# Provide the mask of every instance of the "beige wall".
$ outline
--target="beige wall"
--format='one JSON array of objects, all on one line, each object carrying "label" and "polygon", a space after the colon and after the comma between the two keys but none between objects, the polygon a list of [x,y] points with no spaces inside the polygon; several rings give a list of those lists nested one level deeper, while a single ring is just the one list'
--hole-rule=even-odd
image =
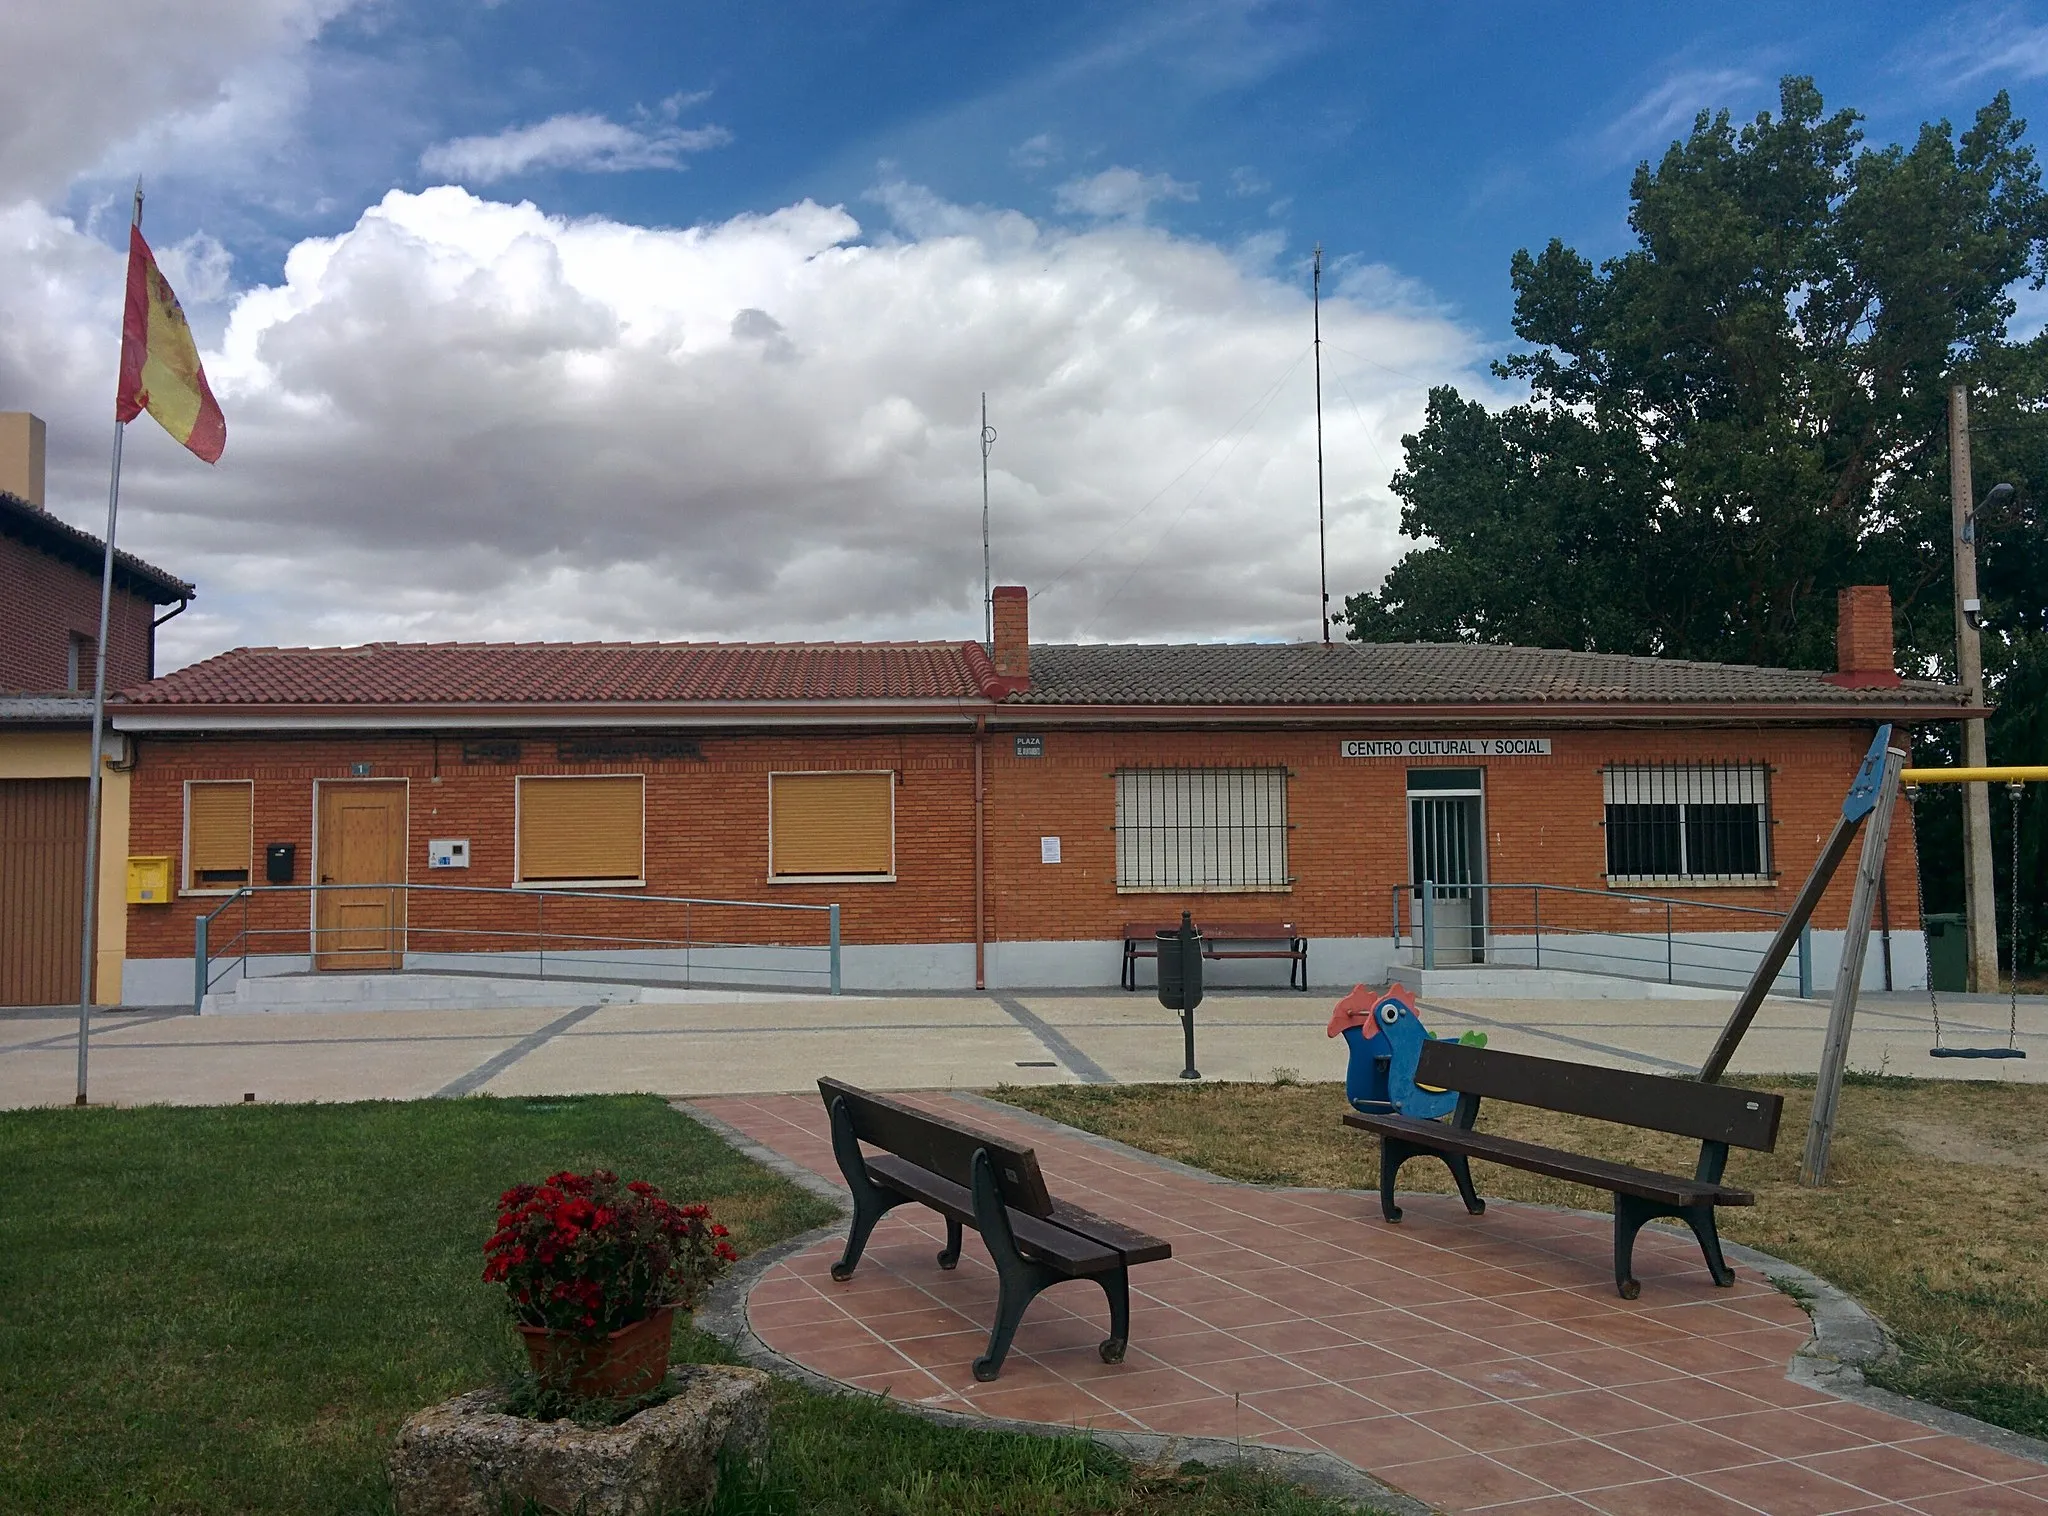
[{"label": "beige wall", "polygon": [[40,506],[44,505],[46,427],[41,419],[25,412],[0,412],[0,489]]},{"label": "beige wall", "polygon": [[[95,1004],[120,1004],[126,942],[127,916],[125,896],[130,824],[130,774],[109,769],[103,770],[101,843],[98,888],[98,921],[96,947]],[[89,734],[81,731],[0,731],[0,779],[89,778]]]}]

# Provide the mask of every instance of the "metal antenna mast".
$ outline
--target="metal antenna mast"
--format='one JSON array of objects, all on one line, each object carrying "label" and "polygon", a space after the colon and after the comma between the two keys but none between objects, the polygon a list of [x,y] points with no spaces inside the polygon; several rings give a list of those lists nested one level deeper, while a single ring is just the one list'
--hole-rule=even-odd
[{"label": "metal antenna mast", "polygon": [[1312,303],[1314,327],[1315,393],[1317,449],[1318,522],[1320,593],[1320,616],[1322,640],[1326,645],[1331,642],[1329,594],[1327,587],[1327,560],[1324,497],[1324,470],[1320,357],[1320,284],[1321,250],[1319,242],[1314,249],[1312,284]]},{"label": "metal antenna mast", "polygon": [[983,495],[982,530],[984,569],[984,642],[993,645],[992,608],[992,588],[988,470],[988,457],[998,433],[987,424],[986,392],[982,392],[980,441],[982,458],[982,491]]}]

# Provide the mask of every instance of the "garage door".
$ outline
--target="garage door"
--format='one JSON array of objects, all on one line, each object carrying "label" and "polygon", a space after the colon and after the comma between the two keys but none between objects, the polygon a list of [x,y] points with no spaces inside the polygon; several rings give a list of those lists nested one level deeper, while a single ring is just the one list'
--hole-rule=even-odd
[{"label": "garage door", "polygon": [[75,1004],[79,997],[80,942],[88,781],[79,780],[0,780],[0,1006]]}]

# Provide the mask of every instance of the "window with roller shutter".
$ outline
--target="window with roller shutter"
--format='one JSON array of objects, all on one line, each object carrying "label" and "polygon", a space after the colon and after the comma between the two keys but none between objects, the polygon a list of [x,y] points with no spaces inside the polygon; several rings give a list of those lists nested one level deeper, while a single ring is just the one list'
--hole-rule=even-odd
[{"label": "window with roller shutter", "polygon": [[639,883],[644,881],[644,777],[639,775],[606,776],[521,776],[517,781],[517,883],[557,883],[585,885],[600,883]]},{"label": "window with roller shutter", "polygon": [[866,879],[886,881],[894,878],[893,819],[895,774],[885,771],[774,774],[770,776],[770,878],[776,880],[807,879]]},{"label": "window with roller shutter", "polygon": [[190,781],[186,787],[186,818],[184,894],[229,893],[250,884],[253,848],[253,781]]}]

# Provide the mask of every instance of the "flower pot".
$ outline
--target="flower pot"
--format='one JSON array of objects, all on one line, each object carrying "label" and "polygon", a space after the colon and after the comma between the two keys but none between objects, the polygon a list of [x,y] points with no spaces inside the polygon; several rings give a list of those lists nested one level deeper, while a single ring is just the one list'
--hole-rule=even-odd
[{"label": "flower pot", "polygon": [[622,1400],[654,1391],[664,1380],[669,1364],[674,1306],[663,1306],[646,1318],[600,1338],[519,1324],[534,1374],[546,1386],[583,1398]]}]

